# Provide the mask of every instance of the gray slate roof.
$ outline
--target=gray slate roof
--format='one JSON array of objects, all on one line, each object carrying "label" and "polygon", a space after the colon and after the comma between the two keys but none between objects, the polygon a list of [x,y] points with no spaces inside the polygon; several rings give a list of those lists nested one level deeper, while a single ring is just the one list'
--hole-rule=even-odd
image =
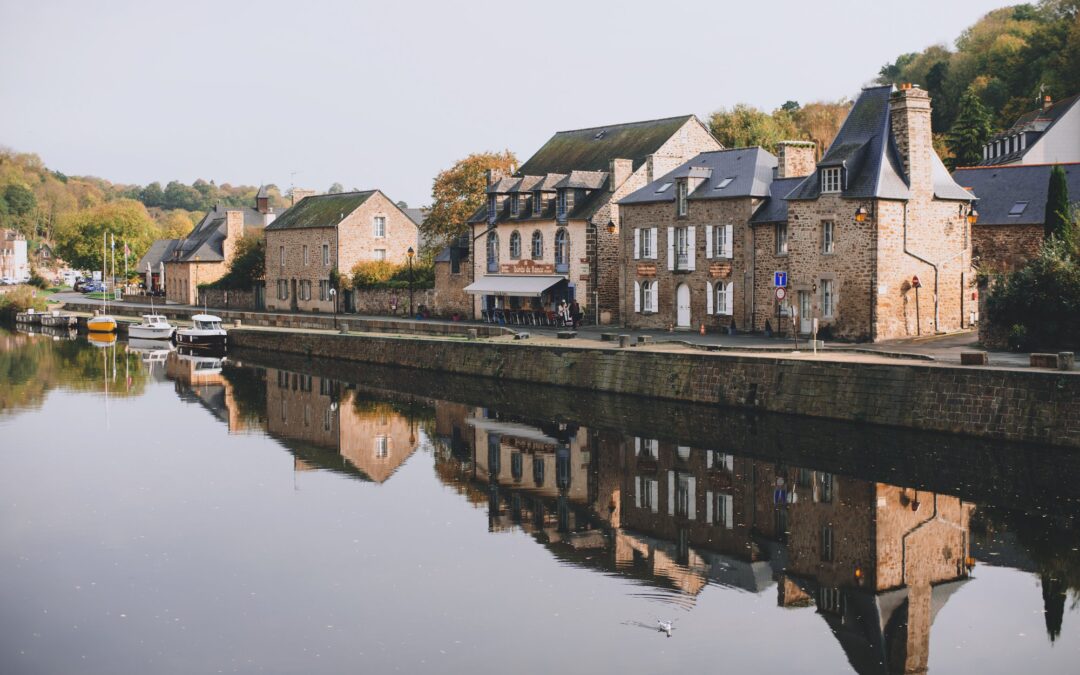
[{"label": "gray slate roof", "polygon": [[172,259],[173,252],[181,240],[179,239],[161,239],[153,242],[150,247],[138,262],[137,267],[140,272],[145,272],[148,263],[155,272],[158,268],[159,264],[163,262],[167,262]]},{"label": "gray slate roof", "polygon": [[429,209],[421,208],[406,208],[402,209],[411,220],[419,226],[422,225],[427,216]]},{"label": "gray slate roof", "polygon": [[[953,175],[954,180],[966,188],[971,189],[978,198],[977,208],[979,225],[1008,225],[1015,224],[1042,225],[1045,221],[1045,209],[1050,176],[1053,165],[1032,165],[991,166],[958,169]],[[1080,163],[1062,165],[1065,170],[1070,199],[1074,203],[1080,202]],[[1018,202],[1028,202],[1023,212],[1012,217],[1008,214]]]},{"label": "gray slate roof", "polygon": [[[993,137],[987,142],[993,142],[1024,131],[1028,132],[1027,141],[1023,149],[1018,150],[982,161],[980,165],[984,166],[1005,164],[1020,161],[1040,138],[1054,126],[1080,99],[1080,93],[1054,102],[1048,109],[1039,108],[1028,112],[1020,116],[1008,130]],[[1045,127],[1037,123],[1045,123]]]},{"label": "gray slate roof", "polygon": [[[218,205],[209,211],[195,228],[172,249],[171,261],[190,262],[217,262],[224,261],[223,243],[226,237],[226,213],[230,211],[243,211],[245,229],[263,229],[265,220],[265,215],[249,207],[230,207]],[[271,213],[277,213],[272,208]]]},{"label": "gray slate roof", "polygon": [[769,187],[769,196],[754,213],[750,220],[751,224],[767,224],[787,222],[788,216],[788,203],[785,197],[803,181],[805,177],[795,177],[793,178],[777,179],[773,180]]},{"label": "gray slate roof", "polygon": [[[769,188],[777,161],[776,157],[760,147],[750,147],[701,153],[667,174],[622,199],[619,203],[623,205],[648,203],[673,202],[676,196],[676,190],[673,184],[662,192],[657,192],[661,187],[683,177],[705,178],[688,198],[692,200],[725,199],[745,197],[767,197],[770,192]],[[728,178],[734,179],[722,189],[717,188]]]},{"label": "gray slate roof", "polygon": [[[855,199],[874,198],[906,200],[910,198],[909,185],[891,128],[890,117],[890,97],[894,88],[889,85],[864,89],[854,104],[836,137],[820,161],[817,167],[842,167],[846,173],[845,188],[841,193],[842,197]],[[935,196],[941,199],[967,200],[971,197],[955,184],[934,152],[933,176]],[[815,170],[786,198],[794,200],[813,200],[820,196],[820,170]]]}]

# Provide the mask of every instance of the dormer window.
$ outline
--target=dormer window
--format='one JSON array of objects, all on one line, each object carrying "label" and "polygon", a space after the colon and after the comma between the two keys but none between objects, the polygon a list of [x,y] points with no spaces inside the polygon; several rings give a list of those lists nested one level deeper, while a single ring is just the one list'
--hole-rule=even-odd
[{"label": "dormer window", "polygon": [[488,218],[489,222],[493,223],[496,221],[497,213],[497,196],[493,194],[488,196]]},{"label": "dormer window", "polygon": [[688,185],[686,180],[679,180],[677,186],[677,216],[686,216],[688,212],[687,195],[688,197]]},{"label": "dormer window", "polygon": [[541,213],[543,202],[542,191],[537,190],[533,192],[533,214],[538,217]]},{"label": "dormer window", "polygon": [[515,194],[511,196],[511,217],[517,217],[519,213],[519,195]]},{"label": "dormer window", "polygon": [[841,181],[841,167],[831,167],[821,169],[821,193],[836,193],[840,192],[842,188]]}]

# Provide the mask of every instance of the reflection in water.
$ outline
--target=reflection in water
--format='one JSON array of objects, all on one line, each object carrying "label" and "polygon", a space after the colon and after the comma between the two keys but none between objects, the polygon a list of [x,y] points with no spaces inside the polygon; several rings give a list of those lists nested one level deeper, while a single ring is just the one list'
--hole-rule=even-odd
[{"label": "reflection in water", "polygon": [[[783,446],[741,454],[717,443],[702,447],[703,432],[680,434],[677,428],[658,428],[654,437],[626,433],[620,424],[593,424],[567,413],[529,414],[551,403],[527,400],[521,405],[484,405],[482,385],[469,403],[420,396],[403,382],[398,389],[374,370],[333,379],[320,367],[258,365],[138,343],[101,346],[0,332],[0,409],[11,411],[39,406],[52,387],[138,395],[148,382],[167,377],[181,400],[202,406],[233,433],[270,436],[292,454],[293,473],[322,471],[365,482],[386,483],[422,448],[429,448],[437,481],[486,514],[487,529],[496,536],[522,532],[570,569],[589,570],[627,584],[626,595],[655,604],[658,623],[620,617],[620,625],[645,627],[678,638],[709,592],[767,594],[783,614],[808,613],[827,630],[855,673],[924,673],[932,666],[931,633],[959,590],[989,584],[972,573],[977,564],[1018,569],[1036,576],[1048,642],[1059,641],[1080,590],[1076,503],[1013,493],[977,506],[967,495],[994,495],[993,475],[935,491],[878,478],[873,467],[851,476],[835,470],[834,460],[788,461]],[[757,419],[725,418],[731,438],[754,438]],[[426,391],[443,391],[442,381],[433,381]]]}]

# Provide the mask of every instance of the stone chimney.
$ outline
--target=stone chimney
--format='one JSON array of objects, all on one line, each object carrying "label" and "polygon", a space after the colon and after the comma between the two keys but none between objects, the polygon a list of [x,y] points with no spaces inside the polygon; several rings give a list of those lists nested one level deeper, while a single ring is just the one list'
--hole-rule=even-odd
[{"label": "stone chimney", "polygon": [[1043,99],[1043,103],[1042,108],[1044,111],[1049,109],[1053,104],[1052,99],[1050,95],[1045,95]]},{"label": "stone chimney", "polygon": [[929,96],[926,91],[908,84],[904,84],[890,96],[890,117],[892,132],[913,194],[932,194],[932,158],[931,109]]},{"label": "stone chimney", "polygon": [[223,248],[223,255],[227,264],[230,261],[237,242],[244,234],[244,212],[240,210],[228,210],[226,213],[226,237],[222,244]]},{"label": "stone chimney", "polygon": [[291,205],[295,206],[299,202],[306,197],[315,195],[316,191],[314,190],[297,188],[293,188],[291,195]]},{"label": "stone chimney", "polygon": [[777,169],[777,178],[790,178],[807,176],[814,172],[816,165],[816,144],[811,141],[792,141],[780,141],[777,145],[778,164]]},{"label": "stone chimney", "polygon": [[623,185],[633,172],[633,161],[630,159],[613,159],[610,161],[609,174],[609,190],[613,192]]},{"label": "stone chimney", "polygon": [[485,171],[486,181],[486,187],[489,188],[500,180],[505,176],[505,171],[498,169],[489,169]]}]

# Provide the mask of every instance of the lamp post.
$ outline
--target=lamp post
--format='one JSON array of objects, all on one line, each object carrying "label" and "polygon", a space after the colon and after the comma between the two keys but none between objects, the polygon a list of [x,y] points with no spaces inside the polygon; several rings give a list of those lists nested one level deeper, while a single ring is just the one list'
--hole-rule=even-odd
[{"label": "lamp post", "polygon": [[413,310],[414,312],[413,303],[413,260],[415,253],[413,248],[409,247],[407,251],[407,256],[409,268],[409,315],[414,317]]},{"label": "lamp post", "polygon": [[337,317],[338,309],[336,300],[337,296],[337,292],[335,288],[331,287],[329,290],[329,295],[331,300],[333,304],[333,312],[334,316],[333,321],[333,326],[336,331],[337,327]]}]

